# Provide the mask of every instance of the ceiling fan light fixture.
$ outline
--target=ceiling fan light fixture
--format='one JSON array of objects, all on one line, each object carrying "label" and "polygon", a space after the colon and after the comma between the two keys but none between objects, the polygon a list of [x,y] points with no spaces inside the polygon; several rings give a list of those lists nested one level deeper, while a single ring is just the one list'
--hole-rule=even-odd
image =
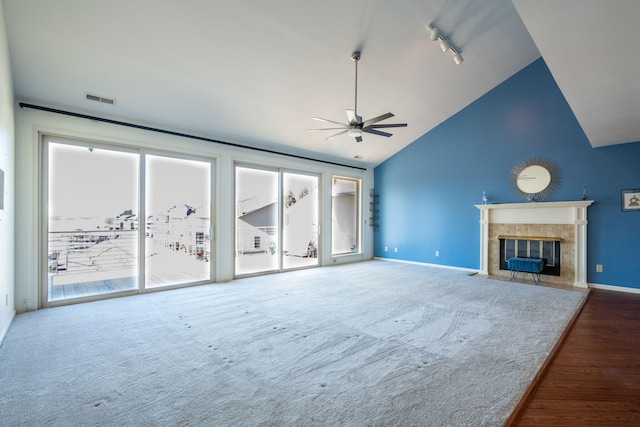
[{"label": "ceiling fan light fixture", "polygon": [[348,132],[348,136],[353,137],[362,137],[362,134],[363,132],[361,128],[350,128]]}]

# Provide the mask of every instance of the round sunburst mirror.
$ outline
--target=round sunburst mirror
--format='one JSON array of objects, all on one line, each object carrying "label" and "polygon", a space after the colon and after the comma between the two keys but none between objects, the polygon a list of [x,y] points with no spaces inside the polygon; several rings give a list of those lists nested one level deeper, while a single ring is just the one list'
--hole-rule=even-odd
[{"label": "round sunburst mirror", "polygon": [[530,202],[542,201],[547,198],[556,188],[559,182],[560,177],[558,165],[547,159],[537,158],[534,158],[523,161],[514,167],[511,174],[511,179],[512,187],[516,194],[525,201]]}]

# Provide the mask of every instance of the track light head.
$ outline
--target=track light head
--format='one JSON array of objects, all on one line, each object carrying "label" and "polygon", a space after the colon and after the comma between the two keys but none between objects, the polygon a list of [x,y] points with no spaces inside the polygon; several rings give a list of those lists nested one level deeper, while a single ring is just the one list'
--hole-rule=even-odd
[{"label": "track light head", "polygon": [[445,52],[451,48],[451,45],[449,41],[445,38],[440,38],[440,45],[442,52]]},{"label": "track light head", "polygon": [[460,65],[464,60],[460,54],[456,51],[453,56],[453,58],[454,62],[458,65]]},{"label": "track light head", "polygon": [[429,37],[431,41],[435,41],[438,40],[439,34],[438,28],[434,26],[430,24],[429,24],[428,28],[430,32],[430,36]]}]

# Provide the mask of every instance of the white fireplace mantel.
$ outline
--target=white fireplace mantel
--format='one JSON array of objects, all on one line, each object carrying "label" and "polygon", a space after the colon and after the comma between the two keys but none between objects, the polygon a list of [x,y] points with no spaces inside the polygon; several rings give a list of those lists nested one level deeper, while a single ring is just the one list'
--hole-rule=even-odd
[{"label": "white fireplace mantel", "polygon": [[587,266],[586,260],[587,244],[587,207],[593,204],[592,200],[585,201],[545,202],[501,204],[491,204],[475,205],[480,211],[480,274],[489,274],[489,224],[495,223],[506,224],[575,224],[576,245],[575,250],[575,275],[574,286],[587,288],[586,276]]}]

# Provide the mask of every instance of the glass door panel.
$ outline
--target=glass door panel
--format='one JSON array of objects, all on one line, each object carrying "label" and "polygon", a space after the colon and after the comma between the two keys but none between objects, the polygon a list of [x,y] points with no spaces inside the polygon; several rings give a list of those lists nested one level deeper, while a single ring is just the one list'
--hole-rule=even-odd
[{"label": "glass door panel", "polygon": [[211,280],[211,249],[210,240],[211,218],[211,162],[181,159],[154,155],[146,155],[145,203],[146,209],[145,234],[145,288],[153,288]]},{"label": "glass door panel", "polygon": [[282,231],[283,235],[282,249],[283,261],[283,269],[318,265],[318,207],[319,203],[318,186],[319,177],[285,172],[282,177],[283,181],[283,201],[282,205],[283,219]]},{"label": "glass door panel", "polygon": [[279,266],[278,246],[280,238],[279,234],[278,203],[279,173],[275,171],[236,166],[235,170],[236,200],[236,242],[235,275],[243,275],[278,270]]},{"label": "glass door panel", "polygon": [[59,143],[47,142],[48,196],[48,258],[48,301],[55,301],[135,290],[138,289],[138,185],[139,155],[135,153]]}]

